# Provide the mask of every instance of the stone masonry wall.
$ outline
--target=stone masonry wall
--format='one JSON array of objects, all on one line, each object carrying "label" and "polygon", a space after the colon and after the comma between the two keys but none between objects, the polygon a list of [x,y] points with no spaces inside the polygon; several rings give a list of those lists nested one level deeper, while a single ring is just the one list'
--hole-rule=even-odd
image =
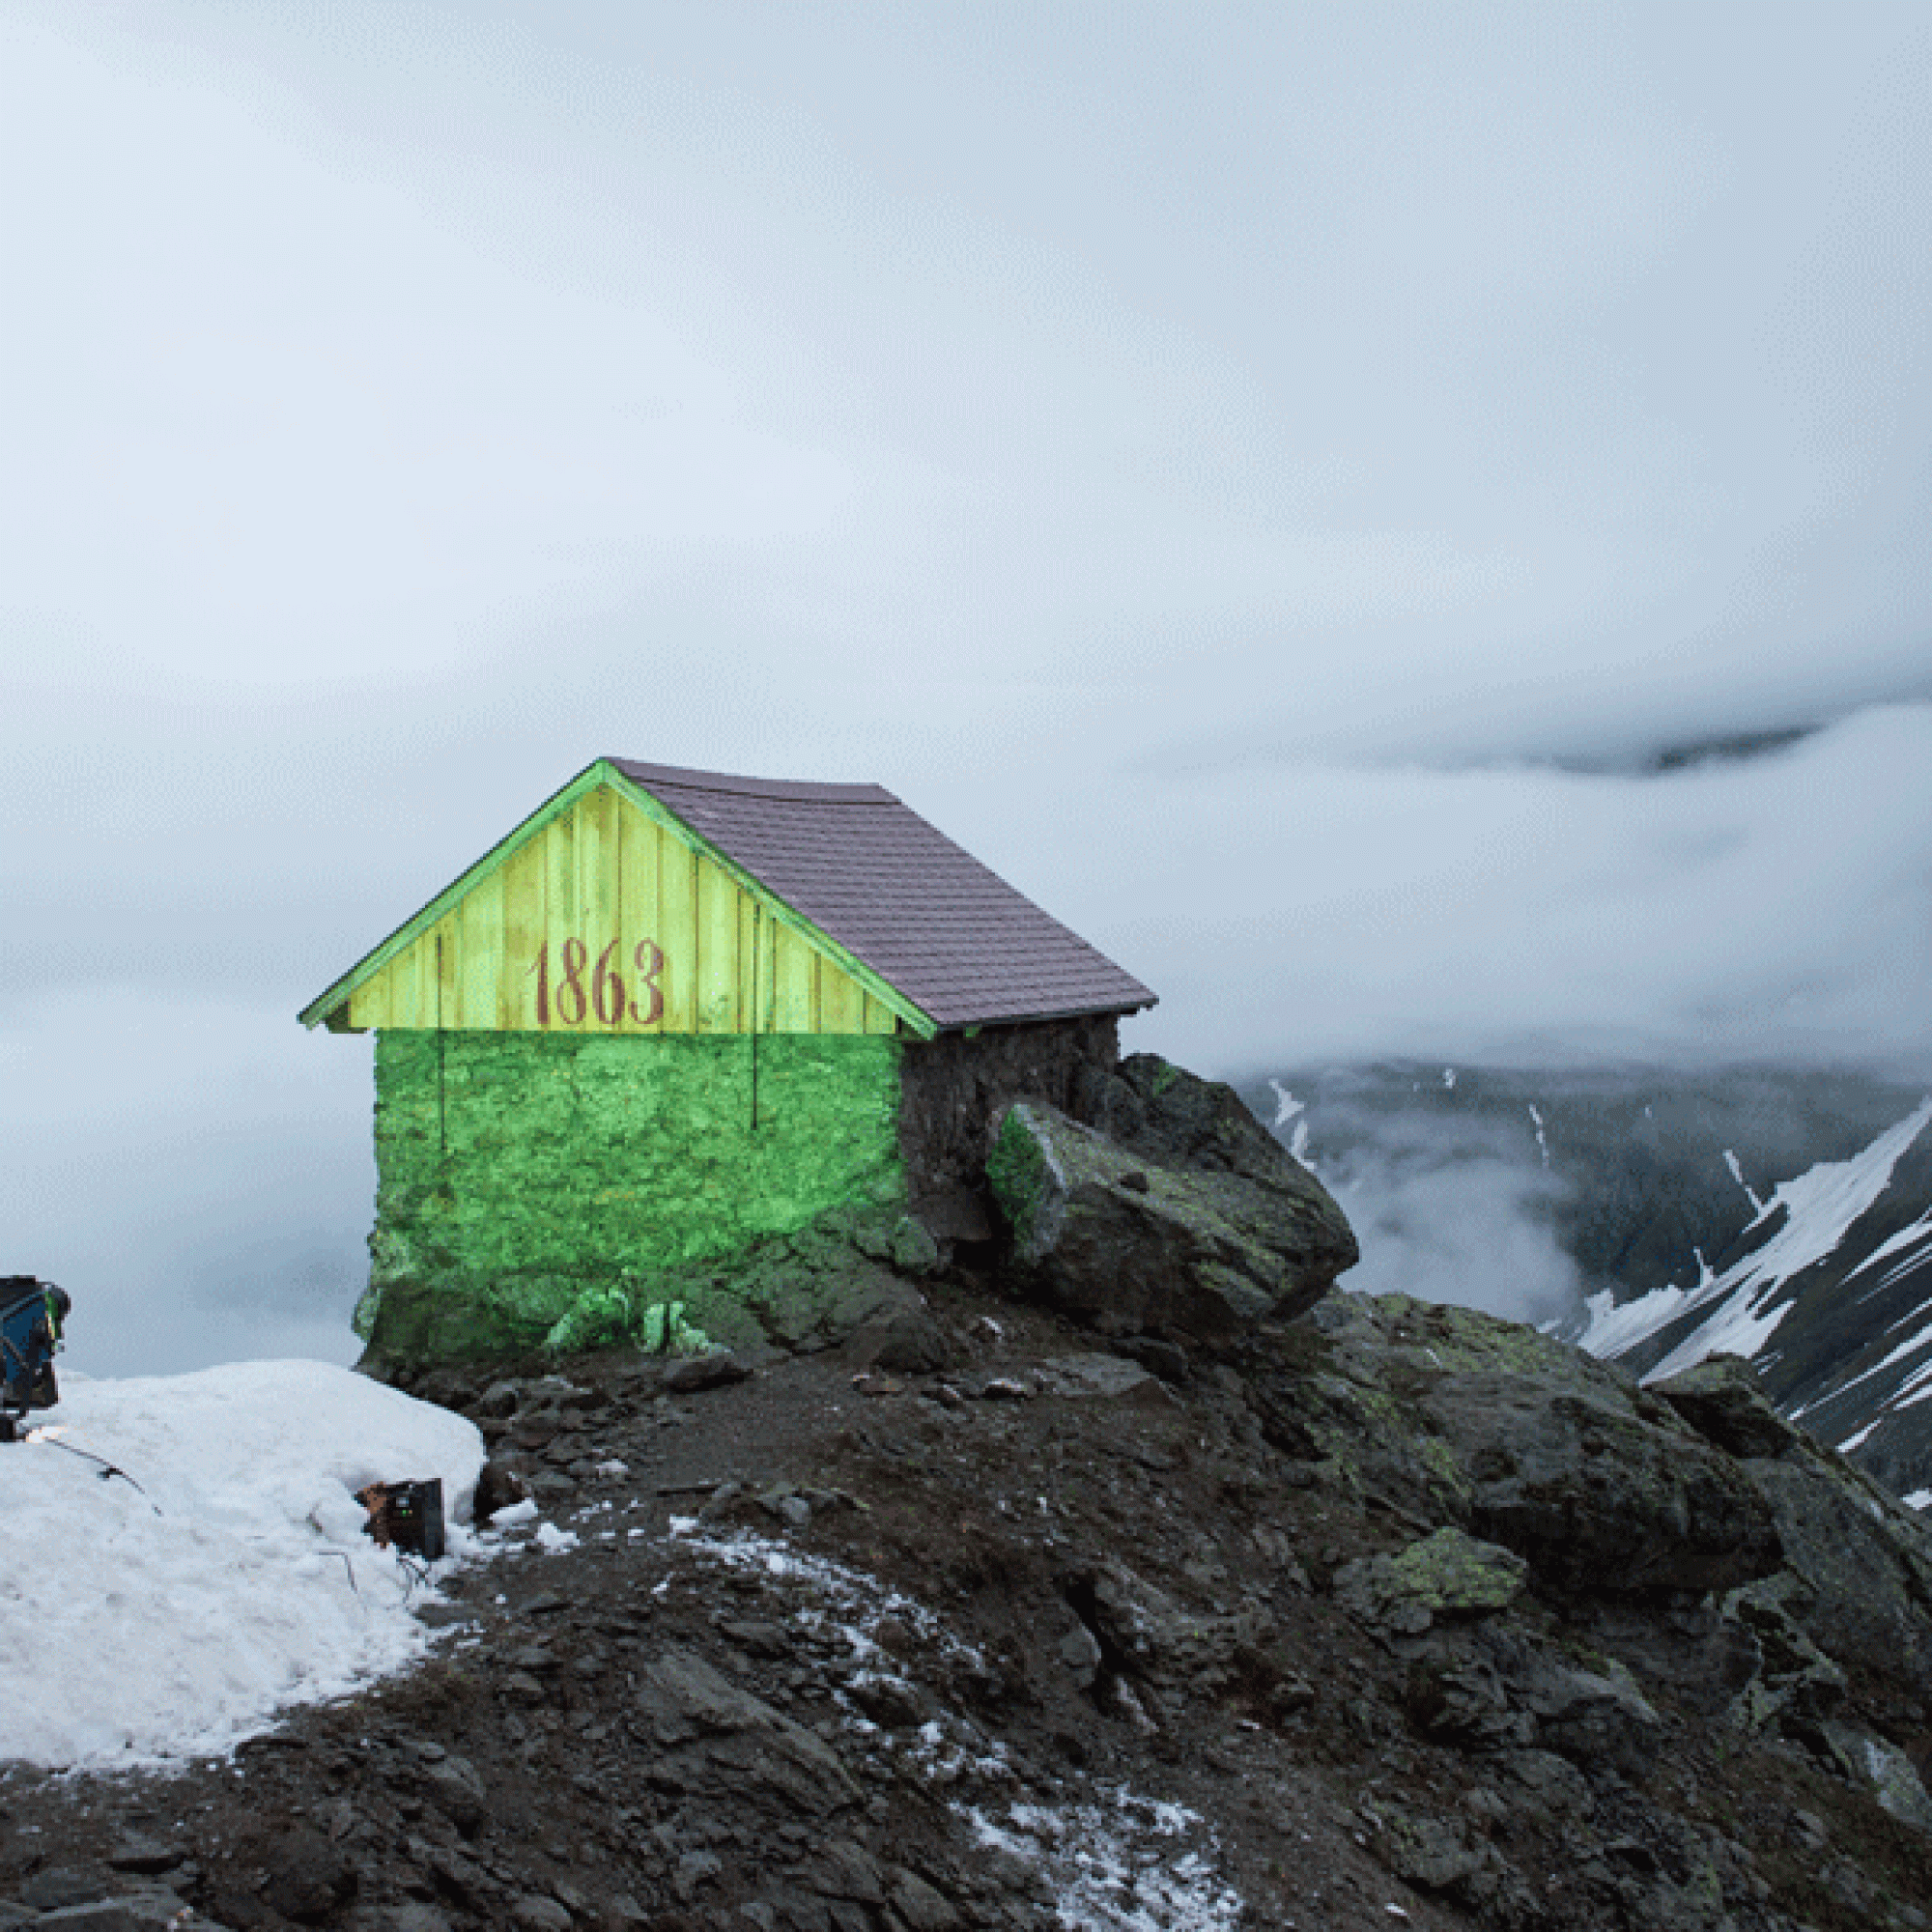
[{"label": "stone masonry wall", "polygon": [[900,1041],[881,1037],[586,1037],[529,1033],[387,1032],[378,1035],[376,1140],[379,1186],[370,1290],[357,1322],[375,1356],[451,1358],[503,1352],[552,1340],[580,1347],[622,1339],[626,1324],[650,1298],[650,1276],[738,1252],[764,1238],[801,1229],[831,1208],[903,1205],[907,1189],[898,1142]]},{"label": "stone masonry wall", "polygon": [[905,1044],[898,1132],[915,1212],[941,1240],[983,1239],[992,1234],[984,1197],[985,1168],[995,1125],[1003,1111],[1017,1098],[1041,1099],[1088,1124],[1102,1125],[1110,1076],[1119,1060],[1118,1022],[1112,1015],[993,1027]]}]

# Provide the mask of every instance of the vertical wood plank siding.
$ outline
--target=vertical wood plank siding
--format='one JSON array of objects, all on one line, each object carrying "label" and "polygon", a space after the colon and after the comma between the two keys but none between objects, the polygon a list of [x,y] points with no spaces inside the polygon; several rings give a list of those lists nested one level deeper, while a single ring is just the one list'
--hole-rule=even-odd
[{"label": "vertical wood plank siding", "polygon": [[[783,923],[771,917],[721,868],[607,787],[579,798],[351,994],[351,1028],[545,1031],[580,1034],[745,1033],[894,1034],[899,1027],[895,1013]],[[662,997],[662,1015],[649,1021],[653,984]]]}]

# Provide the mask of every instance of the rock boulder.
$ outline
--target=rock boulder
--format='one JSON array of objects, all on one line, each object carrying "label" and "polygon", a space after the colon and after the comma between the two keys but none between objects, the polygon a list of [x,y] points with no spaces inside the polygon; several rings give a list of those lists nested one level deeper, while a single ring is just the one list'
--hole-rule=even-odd
[{"label": "rock boulder", "polygon": [[1154,1054],[1137,1054],[1121,1061],[1107,1084],[1098,1123],[1125,1151],[1163,1167],[1232,1175],[1267,1188],[1294,1194],[1312,1181],[1306,1171],[1267,1130],[1228,1084],[1205,1080]]},{"label": "rock boulder", "polygon": [[1003,1116],[987,1170],[994,1196],[1012,1234],[1015,1267],[1044,1297],[1108,1335],[1147,1333],[1209,1342],[1230,1340],[1263,1318],[1288,1319],[1310,1308],[1358,1254],[1352,1234],[1332,1198],[1284,1152],[1268,1179],[1234,1171],[1162,1165],[1038,1102],[1020,1102]]},{"label": "rock boulder", "polygon": [[1441,1376],[1422,1397],[1421,1408],[1466,1474],[1473,1525],[1479,1533],[1520,1553],[1540,1575],[1565,1588],[1630,1590],[1666,1588],[1698,1592],[1740,1585],[1775,1571],[1782,1553],[1772,1510],[1737,1463],[1690,1434],[1650,1421],[1628,1397],[1524,1375],[1478,1371]]}]

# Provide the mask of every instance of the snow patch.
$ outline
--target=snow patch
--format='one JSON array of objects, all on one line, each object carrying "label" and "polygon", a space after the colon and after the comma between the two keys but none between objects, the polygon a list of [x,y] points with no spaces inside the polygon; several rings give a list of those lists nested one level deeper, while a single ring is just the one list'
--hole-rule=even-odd
[{"label": "snow patch", "polygon": [[[864,1573],[825,1558],[799,1551],[779,1541],[745,1530],[715,1536],[698,1535],[700,1521],[695,1518],[672,1518],[669,1535],[685,1548],[731,1568],[756,1570],[770,1577],[802,1583],[843,1619],[839,1626],[856,1654],[872,1659],[883,1655],[871,1634],[889,1617],[900,1622],[914,1635],[977,1667],[985,1667],[979,1649],[959,1641],[929,1608]],[[823,1612],[810,1612],[806,1620],[816,1627]]]},{"label": "snow patch", "polygon": [[1291,1155],[1304,1165],[1308,1164],[1309,1122],[1305,1102],[1299,1099],[1278,1080],[1270,1077],[1268,1084],[1276,1095],[1277,1108],[1272,1126],[1277,1132],[1293,1123],[1292,1132],[1288,1145]]},{"label": "snow patch", "polygon": [[1723,1155],[1726,1165],[1733,1179],[1749,1199],[1756,1217],[1761,1219],[1765,1211],[1765,1203],[1750,1186],[1744,1174],[1738,1157],[1734,1150],[1724,1149]]},{"label": "snow patch", "polygon": [[[1917,1329],[1904,1341],[1897,1345],[1879,1362],[1852,1377],[1806,1407],[1816,1407],[1827,1400],[1834,1400],[1851,1389],[1878,1376],[1932,1344],[1932,1322]],[[1890,1400],[1895,1403],[1924,1380],[1932,1372],[1932,1362],[1927,1362],[1907,1376]],[[1901,1321],[1925,1313],[1922,1308],[1901,1318]],[[1793,1411],[1793,1420],[1798,1420],[1804,1409]]]},{"label": "snow patch", "polygon": [[[1070,1932],[1230,1932],[1243,1920],[1244,1903],[1218,1874],[1216,1839],[1200,1815],[1184,1806],[1114,1787],[1094,1803],[1057,1805],[1009,1801],[1017,1777],[1004,1748],[957,1712],[945,1709],[899,1741],[858,1713],[849,1694],[838,1696],[846,1729],[873,1750],[889,1751],[939,1791],[953,1813],[970,1823],[980,1843],[1037,1868],[1054,1891],[1056,1919]],[[675,1519],[668,1542],[681,1551],[796,1589],[806,1599],[792,1613],[807,1641],[838,1640],[859,1667],[846,1677],[847,1688],[901,1680],[876,1637],[887,1619],[946,1657],[984,1668],[982,1654],[960,1639],[933,1610],[870,1576],[752,1531],[706,1534],[697,1519]],[[1005,1809],[997,1822],[984,1807],[996,1792]],[[978,1804],[955,1796],[960,1786],[979,1787]]]},{"label": "snow patch", "polygon": [[[13,1554],[0,1577],[0,1756],[54,1768],[121,1769],[220,1753],[270,1727],[282,1709],[337,1697],[418,1661],[432,1640],[410,1607],[435,1592],[414,1566],[361,1534],[366,1516],[353,1492],[372,1481],[441,1478],[452,1559],[476,1556],[483,1548],[465,1527],[484,1452],[474,1424],[345,1369],[312,1360],[235,1363],[178,1377],[109,1380],[65,1378],[60,1406],[36,1416],[29,1439],[0,1449],[0,1512]],[[103,1458],[133,1480],[114,1480],[68,1448]]]},{"label": "snow patch", "polygon": [[1057,1922],[1074,1932],[1233,1932],[1245,1917],[1242,1899],[1221,1880],[1213,1859],[1218,1847],[1198,1814],[1181,1805],[1151,1801],[1122,1788],[1105,1795],[1102,1803],[1065,1805],[1013,1804],[1000,1823],[976,1808],[965,1813],[980,1845],[1037,1867],[1054,1890]]},{"label": "snow patch", "polygon": [[1608,1359],[1620,1356],[1667,1325],[1691,1299],[1692,1292],[1666,1285],[1619,1304],[1612,1290],[1605,1290],[1586,1297],[1587,1324],[1577,1345],[1597,1357]]}]

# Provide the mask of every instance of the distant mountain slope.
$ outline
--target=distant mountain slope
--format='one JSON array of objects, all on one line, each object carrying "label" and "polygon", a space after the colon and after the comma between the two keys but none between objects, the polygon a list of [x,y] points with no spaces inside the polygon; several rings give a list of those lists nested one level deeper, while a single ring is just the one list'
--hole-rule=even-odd
[{"label": "distant mountain slope", "polygon": [[[1777,1406],[1912,1500],[1932,1502],[1932,1099],[1921,1089],[1855,1074],[1756,1067],[1684,1075],[1660,1069],[1486,1069],[1383,1065],[1278,1076],[1247,1085],[1247,1097],[1337,1190],[1375,1266],[1378,1235],[1396,1247],[1372,1285],[1386,1289],[1408,1262],[1424,1293],[1528,1314],[1561,1335],[1643,1376],[1668,1376],[1720,1350],[1748,1356]],[[1463,1250],[1463,1284],[1410,1259],[1455,1251],[1454,1215],[1465,1208],[1483,1238]],[[1492,1227],[1499,1199],[1513,1202],[1517,1239],[1499,1239]],[[1540,1239],[1551,1265],[1525,1270],[1520,1258]],[[1550,1281],[1566,1269],[1569,1292],[1552,1302]],[[1433,1228],[1417,1226],[1421,1207],[1437,1218]]]}]

